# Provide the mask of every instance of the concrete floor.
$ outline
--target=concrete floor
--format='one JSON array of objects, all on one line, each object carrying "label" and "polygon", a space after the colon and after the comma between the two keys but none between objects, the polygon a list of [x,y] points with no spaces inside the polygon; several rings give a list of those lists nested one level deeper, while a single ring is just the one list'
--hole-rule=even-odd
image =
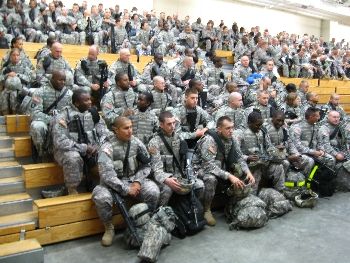
[{"label": "concrete floor", "polygon": [[[299,263],[303,262],[312,263],[350,263],[350,204],[349,199],[350,193],[338,193],[329,199],[320,199],[315,209],[300,209],[296,207],[288,214],[280,218],[270,220],[266,226],[260,229],[247,231],[243,230],[237,231],[229,231],[222,210],[215,213],[218,223],[216,227],[208,227],[193,237],[188,237],[182,240],[174,238],[171,245],[162,250],[158,262],[181,263],[189,262],[193,263],[230,262],[240,263],[255,262],[263,263],[268,262]],[[111,262],[124,263],[139,262],[137,258],[137,250],[126,250],[121,237],[121,233],[118,233],[111,247],[105,248],[100,245],[100,239],[102,235],[75,240],[53,245],[45,246],[45,263],[52,263]]]}]

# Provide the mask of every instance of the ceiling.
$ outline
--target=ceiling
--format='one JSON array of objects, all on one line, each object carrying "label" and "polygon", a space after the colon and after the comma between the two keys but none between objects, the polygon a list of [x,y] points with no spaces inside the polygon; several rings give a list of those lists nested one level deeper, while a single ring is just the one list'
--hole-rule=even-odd
[{"label": "ceiling", "polygon": [[321,19],[336,21],[341,24],[350,25],[350,0],[291,0],[238,0],[241,2],[247,3],[273,9],[280,10]]}]

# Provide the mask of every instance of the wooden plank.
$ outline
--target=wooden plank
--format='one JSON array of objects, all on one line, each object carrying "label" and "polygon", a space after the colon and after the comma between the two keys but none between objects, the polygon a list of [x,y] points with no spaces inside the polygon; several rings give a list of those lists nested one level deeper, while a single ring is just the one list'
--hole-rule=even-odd
[{"label": "wooden plank", "polygon": [[327,87],[331,87],[344,86],[343,83],[343,81],[339,80],[327,80],[321,79],[320,82],[320,87],[326,86]]},{"label": "wooden plank", "polygon": [[23,165],[23,174],[26,188],[29,189],[39,187],[54,185],[60,184],[64,183],[63,171],[61,167],[55,163],[42,163],[38,164]]},{"label": "wooden plank", "polygon": [[23,136],[21,137],[15,137],[14,139],[15,157],[27,157],[32,155],[32,146],[31,137],[29,136]]},{"label": "wooden plank", "polygon": [[26,115],[6,115],[6,119],[7,133],[14,133],[25,132],[29,132],[30,122],[30,116]]},{"label": "wooden plank", "polygon": [[336,87],[336,93],[342,95],[350,95],[350,87],[346,87],[342,86],[343,87]]},{"label": "wooden plank", "polygon": [[324,104],[328,103],[329,99],[329,96],[331,95],[322,94],[317,96],[319,97],[319,99],[318,103],[320,104]]},{"label": "wooden plank", "polygon": [[20,233],[23,230],[28,231],[35,230],[36,226],[35,222],[33,221],[31,222],[23,223],[10,225],[8,226],[0,227],[0,236],[12,234],[16,233]]},{"label": "wooden plank", "polygon": [[309,92],[314,92],[320,95],[322,94],[327,95],[329,95],[335,93],[335,87],[310,87],[309,90]]},{"label": "wooden plank", "polygon": [[340,97],[340,103],[341,105],[346,104],[350,104],[350,95],[343,95],[341,96]]},{"label": "wooden plank", "polygon": [[[104,227],[100,219],[96,218],[95,219],[87,220],[58,226],[45,228],[46,229],[38,229],[31,231],[26,232],[26,238],[36,238],[41,245],[51,244],[60,242],[98,234],[104,232]],[[19,234],[12,234],[10,235],[0,236],[0,244],[11,242],[19,240]],[[124,223],[123,219],[121,215],[115,215],[113,218],[113,223],[117,229],[124,228]]]},{"label": "wooden plank", "polygon": [[0,203],[4,203],[12,201],[17,201],[31,199],[31,197],[26,193],[15,193],[17,194],[12,194],[0,196]]},{"label": "wooden plank", "polygon": [[26,239],[28,240],[24,240],[18,241],[14,243],[9,243],[0,245],[0,257],[6,256],[8,255],[17,254],[33,250],[41,249],[41,246],[39,242],[35,239]]}]

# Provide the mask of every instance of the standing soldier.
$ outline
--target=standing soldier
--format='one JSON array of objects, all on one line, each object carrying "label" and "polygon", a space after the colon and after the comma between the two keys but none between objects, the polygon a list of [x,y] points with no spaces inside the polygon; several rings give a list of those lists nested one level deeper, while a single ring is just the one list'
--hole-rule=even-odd
[{"label": "standing soldier", "polygon": [[110,137],[109,141],[103,144],[100,149],[98,155],[98,168],[100,176],[100,185],[96,186],[93,191],[92,198],[95,204],[99,216],[105,227],[105,231],[101,242],[103,246],[111,246],[115,234],[112,222],[113,210],[112,212],[113,203],[113,199],[110,191],[114,191],[123,197],[129,196],[147,204],[152,210],[156,208],[158,204],[159,194],[159,189],[155,183],[148,178],[150,174],[151,170],[149,163],[150,157],[144,144],[138,139],[132,135],[132,123],[127,117],[117,117],[113,124],[113,129],[114,135]]}]

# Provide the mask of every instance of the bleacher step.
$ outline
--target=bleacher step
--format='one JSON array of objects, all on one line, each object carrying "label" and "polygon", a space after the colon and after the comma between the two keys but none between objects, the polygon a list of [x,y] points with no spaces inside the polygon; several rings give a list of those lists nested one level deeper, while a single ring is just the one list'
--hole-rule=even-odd
[{"label": "bleacher step", "polygon": [[0,179],[0,195],[3,195],[12,194],[25,192],[24,181],[22,176],[17,176],[19,177],[14,177],[4,178]]},{"label": "bleacher step", "polygon": [[12,194],[0,196],[0,216],[10,215],[11,214],[22,213],[30,211],[32,211],[33,207],[33,201],[31,197],[26,193],[19,193],[17,194]]},{"label": "bleacher step", "polygon": [[1,136],[0,139],[0,149],[7,148],[11,148],[13,143],[13,139],[11,137],[7,136]]},{"label": "bleacher step", "polygon": [[20,233],[22,229],[23,230],[28,231],[33,230],[36,228],[37,224],[37,219],[38,215],[37,211],[29,211],[31,212],[20,213],[3,216],[0,216],[0,236],[17,233]]},{"label": "bleacher step", "polygon": [[0,161],[10,161],[14,160],[15,155],[14,154],[14,149],[12,148],[3,148],[5,149],[0,149]]},{"label": "bleacher step", "polygon": [[6,130],[6,125],[5,124],[1,124],[0,127],[0,134],[1,136],[6,135],[7,129]]},{"label": "bleacher step", "polygon": [[0,180],[1,178],[14,177],[21,176],[22,174],[23,169],[21,165],[19,165],[17,161],[11,161],[9,162],[0,162]]},{"label": "bleacher step", "polygon": [[40,244],[36,239],[30,239],[26,240],[22,240],[10,243],[0,245],[0,263],[17,263],[21,262],[30,263],[40,263],[44,262],[44,253],[43,249]]},{"label": "bleacher step", "polygon": [[0,125],[5,125],[6,124],[6,120],[5,116],[0,116]]}]

